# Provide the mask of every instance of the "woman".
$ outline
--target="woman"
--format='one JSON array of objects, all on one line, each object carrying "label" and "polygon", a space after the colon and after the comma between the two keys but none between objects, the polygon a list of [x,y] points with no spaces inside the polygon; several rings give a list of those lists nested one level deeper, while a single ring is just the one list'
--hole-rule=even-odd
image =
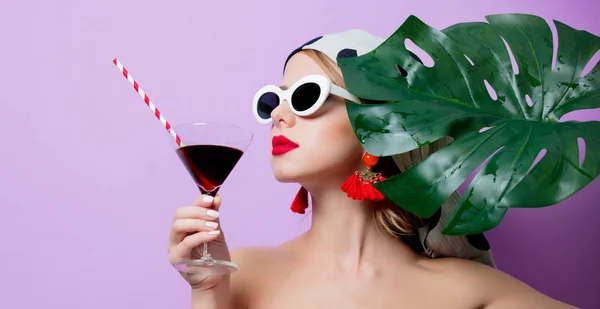
[{"label": "woman", "polygon": [[[459,198],[457,192],[447,201],[434,219],[427,222],[403,211],[383,198],[359,193],[369,189],[368,184],[358,183],[354,175],[371,169],[389,177],[404,170],[448,142],[440,141],[427,150],[421,149],[393,158],[374,158],[365,153],[354,133],[345,108],[345,102],[366,103],[344,90],[344,79],[336,62],[336,57],[357,56],[373,50],[383,41],[359,29],[320,37],[307,43],[292,53],[286,62],[281,89],[291,90],[285,93],[272,86],[261,89],[255,98],[255,115],[259,122],[272,125],[271,136],[273,140],[271,163],[275,176],[279,181],[300,183],[301,189],[291,209],[302,214],[308,206],[307,193],[311,196],[312,226],[306,233],[275,248],[242,248],[229,253],[224,236],[218,228],[218,213],[221,197],[200,196],[189,206],[177,209],[169,239],[170,262],[174,264],[197,256],[196,247],[211,240],[211,254],[219,259],[231,260],[239,266],[239,271],[227,276],[198,275],[194,277],[182,274],[192,287],[193,308],[440,308],[573,308],[547,297],[509,276],[495,269],[484,237],[444,237],[438,232]],[[329,80],[333,84],[327,92]]]}]

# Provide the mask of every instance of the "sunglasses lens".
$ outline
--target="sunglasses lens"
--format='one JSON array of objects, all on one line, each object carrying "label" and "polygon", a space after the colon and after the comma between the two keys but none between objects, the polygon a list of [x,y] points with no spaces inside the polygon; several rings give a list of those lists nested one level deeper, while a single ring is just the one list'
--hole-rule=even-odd
[{"label": "sunglasses lens", "polygon": [[297,88],[294,92],[291,99],[293,107],[298,111],[301,112],[305,111],[312,107],[318,100],[321,94],[321,88],[318,84],[313,82],[309,82],[302,85]]},{"label": "sunglasses lens", "polygon": [[257,111],[259,116],[263,119],[269,119],[273,110],[279,105],[279,97],[276,93],[272,92],[267,92],[262,95],[259,99],[257,106]]}]

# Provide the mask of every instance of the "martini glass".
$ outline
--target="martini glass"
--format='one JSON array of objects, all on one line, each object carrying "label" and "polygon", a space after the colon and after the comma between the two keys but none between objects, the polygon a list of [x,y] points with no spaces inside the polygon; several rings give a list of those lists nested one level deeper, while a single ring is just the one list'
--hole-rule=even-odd
[{"label": "martini glass", "polygon": [[[238,162],[253,139],[253,133],[247,129],[231,124],[211,122],[197,122],[174,126],[173,128],[181,139],[182,146],[180,147],[174,142],[176,152],[182,163],[195,182],[200,192],[214,197]],[[224,274],[234,272],[238,269],[236,264],[228,261],[215,259],[209,252],[209,243],[204,243],[201,248],[202,256],[198,259],[184,261],[174,266],[178,270],[185,273],[196,273],[208,271],[218,274]]]}]

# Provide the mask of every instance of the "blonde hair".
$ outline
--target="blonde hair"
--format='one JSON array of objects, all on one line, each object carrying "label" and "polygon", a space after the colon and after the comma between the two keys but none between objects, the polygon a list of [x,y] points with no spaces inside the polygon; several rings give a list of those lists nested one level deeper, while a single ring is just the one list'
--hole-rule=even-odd
[{"label": "blonde hair", "polygon": [[[423,223],[421,219],[399,207],[386,198],[374,212],[374,220],[378,226],[394,236],[399,237],[416,234],[417,230]],[[317,63],[328,76],[335,85],[345,88],[344,80],[340,69],[334,61],[324,54],[315,50],[302,50],[301,52],[307,55]],[[396,156],[392,158],[380,158],[378,165],[384,164],[379,169],[384,176],[389,177],[406,169],[411,159],[412,152],[422,152],[418,149],[408,153]]]}]

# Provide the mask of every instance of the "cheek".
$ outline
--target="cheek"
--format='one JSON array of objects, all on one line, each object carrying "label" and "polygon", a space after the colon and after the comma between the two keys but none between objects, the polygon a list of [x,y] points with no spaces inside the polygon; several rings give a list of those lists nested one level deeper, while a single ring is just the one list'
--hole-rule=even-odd
[{"label": "cheek", "polygon": [[318,153],[318,160],[327,165],[339,165],[339,167],[345,169],[347,164],[355,165],[356,157],[360,158],[361,152],[361,147],[349,121],[346,114],[345,108],[328,111],[329,113],[311,121],[311,136],[315,137],[311,142],[311,153]]}]

